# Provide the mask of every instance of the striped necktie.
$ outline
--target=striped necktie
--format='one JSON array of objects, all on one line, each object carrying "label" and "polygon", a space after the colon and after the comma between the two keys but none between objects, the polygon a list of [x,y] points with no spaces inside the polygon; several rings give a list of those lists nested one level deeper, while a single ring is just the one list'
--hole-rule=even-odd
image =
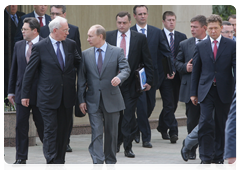
[{"label": "striped necktie", "polygon": [[173,33],[168,34],[170,35],[170,46],[171,52],[173,57],[175,58],[174,53],[174,44]]}]

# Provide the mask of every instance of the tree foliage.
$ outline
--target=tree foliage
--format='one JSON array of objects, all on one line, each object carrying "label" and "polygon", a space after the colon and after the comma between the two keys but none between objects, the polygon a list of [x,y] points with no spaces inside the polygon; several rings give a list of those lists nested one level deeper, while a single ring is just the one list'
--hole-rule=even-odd
[{"label": "tree foliage", "polygon": [[213,14],[217,14],[221,16],[223,20],[227,20],[229,18],[227,17],[233,14],[236,14],[236,8],[234,6],[230,5],[214,5],[212,6]]}]

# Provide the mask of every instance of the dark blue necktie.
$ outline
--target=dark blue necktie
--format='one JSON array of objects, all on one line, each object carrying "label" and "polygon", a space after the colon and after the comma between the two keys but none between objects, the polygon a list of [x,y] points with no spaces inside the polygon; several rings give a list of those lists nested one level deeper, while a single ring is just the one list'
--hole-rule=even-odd
[{"label": "dark blue necktie", "polygon": [[64,68],[64,63],[62,55],[60,48],[60,42],[59,41],[55,44],[57,44],[57,56],[60,66],[63,71]]},{"label": "dark blue necktie", "polygon": [[145,28],[142,28],[141,30],[143,34],[145,34],[146,37],[145,31]]},{"label": "dark blue necktie", "polygon": [[175,59],[174,54],[174,44],[173,33],[168,34],[170,35],[170,47],[173,58],[174,57]]}]

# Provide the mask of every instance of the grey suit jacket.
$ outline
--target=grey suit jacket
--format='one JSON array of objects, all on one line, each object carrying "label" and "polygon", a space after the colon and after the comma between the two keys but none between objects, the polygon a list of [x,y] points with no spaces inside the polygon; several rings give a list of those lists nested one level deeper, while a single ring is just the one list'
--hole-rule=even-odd
[{"label": "grey suit jacket", "polygon": [[175,66],[176,70],[180,73],[182,77],[181,82],[179,97],[179,100],[182,102],[188,103],[190,100],[191,74],[191,72],[187,72],[186,67],[189,60],[193,58],[195,47],[195,38],[194,37],[190,38],[179,43],[179,51],[177,57],[176,55]]},{"label": "grey suit jacket", "polygon": [[83,103],[87,103],[87,113],[94,113],[98,110],[100,101],[100,97],[102,97],[103,103],[105,108],[108,113],[116,112],[125,109],[125,105],[119,86],[115,87],[111,85],[111,81],[116,75],[120,79],[122,84],[130,75],[130,68],[128,63],[124,55],[123,49],[107,44],[107,48],[104,61],[102,68],[101,74],[99,75],[96,64],[94,46],[82,52],[82,59],[81,68],[78,72],[78,92],[79,104]]}]

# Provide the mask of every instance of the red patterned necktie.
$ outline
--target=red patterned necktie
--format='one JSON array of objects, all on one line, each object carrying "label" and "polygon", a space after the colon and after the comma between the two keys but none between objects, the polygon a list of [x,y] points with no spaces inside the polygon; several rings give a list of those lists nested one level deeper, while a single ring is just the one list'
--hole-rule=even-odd
[{"label": "red patterned necktie", "polygon": [[43,25],[42,18],[44,17],[38,17],[38,18],[40,22],[38,23],[40,23],[40,27],[44,26]]},{"label": "red patterned necktie", "polygon": [[120,36],[122,36],[122,39],[120,45],[120,49],[121,47],[124,51],[125,58],[126,56],[126,42],[125,37],[126,35],[124,33]]}]

